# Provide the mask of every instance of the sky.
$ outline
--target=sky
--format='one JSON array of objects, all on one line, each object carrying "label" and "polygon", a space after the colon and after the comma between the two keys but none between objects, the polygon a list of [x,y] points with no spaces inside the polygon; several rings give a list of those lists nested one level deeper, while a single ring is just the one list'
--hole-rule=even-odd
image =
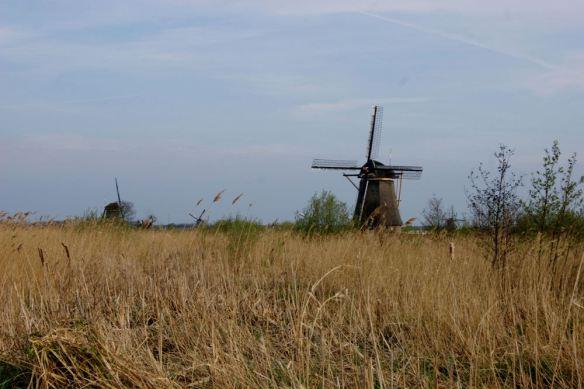
[{"label": "sky", "polygon": [[[433,194],[462,213],[466,210],[465,189],[469,172],[482,161],[492,168],[492,154],[501,142],[515,149],[513,169],[527,177],[539,167],[544,149],[557,138],[564,153],[584,152],[584,2],[575,0],[489,1],[435,0],[353,1],[303,0],[244,0],[239,2],[192,0],[29,0],[0,0],[0,209],[10,212],[33,211],[37,217],[62,218],[100,209],[115,198],[114,176],[119,178],[122,199],[133,201],[139,216],[154,214],[161,223],[190,221],[188,215],[206,208],[211,219],[237,215],[258,218],[265,222],[291,220],[317,190],[331,190],[352,209],[357,191],[338,173],[310,170],[312,158],[364,160],[371,106],[384,106],[384,128],[380,150],[381,162],[424,166],[422,179],[404,182],[401,209],[403,219],[419,216]],[[210,204],[214,194],[225,189],[222,202]],[[230,201],[242,192],[243,198],[233,206]]]}]

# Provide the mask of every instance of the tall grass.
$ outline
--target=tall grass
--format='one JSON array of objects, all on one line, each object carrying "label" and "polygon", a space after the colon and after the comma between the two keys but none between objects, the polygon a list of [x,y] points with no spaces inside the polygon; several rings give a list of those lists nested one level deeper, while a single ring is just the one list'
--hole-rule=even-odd
[{"label": "tall grass", "polygon": [[[584,288],[582,284],[582,246],[577,246],[562,264],[561,278],[552,280],[544,263],[538,263],[533,242],[520,243],[503,274],[492,271],[473,236],[397,235],[352,232],[339,235],[307,238],[291,231],[255,230],[253,239],[242,239],[246,247],[237,250],[236,235],[243,236],[250,227],[238,225],[225,231],[139,231],[101,224],[94,228],[38,227],[0,223],[0,360],[0,383],[48,387],[77,386],[122,387],[264,387],[271,386],[316,387],[469,387],[580,387],[584,385]],[[456,256],[449,256],[450,241],[456,249]]]}]

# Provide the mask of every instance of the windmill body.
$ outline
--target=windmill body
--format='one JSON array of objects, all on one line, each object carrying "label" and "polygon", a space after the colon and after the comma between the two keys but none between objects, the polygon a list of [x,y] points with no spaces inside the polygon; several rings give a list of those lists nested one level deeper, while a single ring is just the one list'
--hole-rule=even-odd
[{"label": "windmill body", "polygon": [[393,179],[387,178],[369,177],[367,178],[361,178],[359,182],[359,188],[355,207],[354,216],[355,220],[362,221],[367,221],[367,225],[372,227],[380,225],[387,226],[400,226],[403,224],[399,210],[399,204]]},{"label": "windmill body", "polygon": [[[374,227],[381,226],[394,228],[399,227],[403,224],[399,210],[402,179],[416,179],[421,176],[422,168],[418,166],[408,166],[386,165],[378,161],[377,157],[382,127],[382,108],[374,105],[373,109],[366,154],[366,162],[362,165],[358,165],[356,161],[315,159],[312,165],[313,169],[339,170],[349,172],[342,174],[354,185],[358,192],[354,213],[354,219],[360,226]],[[350,179],[354,177],[360,180],[358,186]]]}]

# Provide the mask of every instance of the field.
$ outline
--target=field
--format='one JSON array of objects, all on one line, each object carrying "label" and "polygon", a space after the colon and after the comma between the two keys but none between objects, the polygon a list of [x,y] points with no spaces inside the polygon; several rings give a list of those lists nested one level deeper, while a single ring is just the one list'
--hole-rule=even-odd
[{"label": "field", "polygon": [[[552,277],[544,260],[538,259],[538,241],[520,241],[504,272],[492,271],[475,236],[418,235],[351,232],[347,234],[308,238],[289,231],[264,230],[202,231],[147,231],[104,225],[81,225],[38,227],[0,223],[0,366],[0,386],[62,387],[66,385],[105,387],[421,387],[584,387],[584,287],[582,281],[583,246],[574,246],[568,256],[562,257],[557,277]],[[451,241],[455,248],[453,256],[448,252]]]}]

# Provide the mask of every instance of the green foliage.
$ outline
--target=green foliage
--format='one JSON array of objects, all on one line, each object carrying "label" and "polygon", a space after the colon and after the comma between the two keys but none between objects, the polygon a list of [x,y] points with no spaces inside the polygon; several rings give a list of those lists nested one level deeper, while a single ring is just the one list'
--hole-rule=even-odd
[{"label": "green foliage", "polygon": [[562,167],[558,165],[561,154],[558,141],[554,141],[551,150],[545,149],[545,153],[543,159],[543,169],[535,172],[531,179],[531,187],[529,190],[529,200],[523,204],[524,212],[524,216],[522,222],[523,227],[541,232],[546,232],[553,223],[553,219],[559,208],[559,203],[560,199],[557,186],[557,180],[562,171]]},{"label": "green foliage", "polygon": [[239,215],[235,215],[237,216],[218,220],[211,225],[207,226],[206,229],[213,231],[223,232],[230,233],[244,233],[257,232],[261,231],[265,228],[259,220],[255,219],[247,218]]},{"label": "green foliage", "polygon": [[270,229],[271,228],[277,231],[291,231],[295,229],[295,223],[292,221],[284,221],[282,222],[274,223],[270,225]]},{"label": "green foliage", "polygon": [[346,204],[338,200],[332,192],[323,190],[321,193],[315,193],[310,199],[308,204],[302,212],[298,212],[296,218],[296,230],[306,233],[335,233],[347,230],[352,227],[352,222]]}]

